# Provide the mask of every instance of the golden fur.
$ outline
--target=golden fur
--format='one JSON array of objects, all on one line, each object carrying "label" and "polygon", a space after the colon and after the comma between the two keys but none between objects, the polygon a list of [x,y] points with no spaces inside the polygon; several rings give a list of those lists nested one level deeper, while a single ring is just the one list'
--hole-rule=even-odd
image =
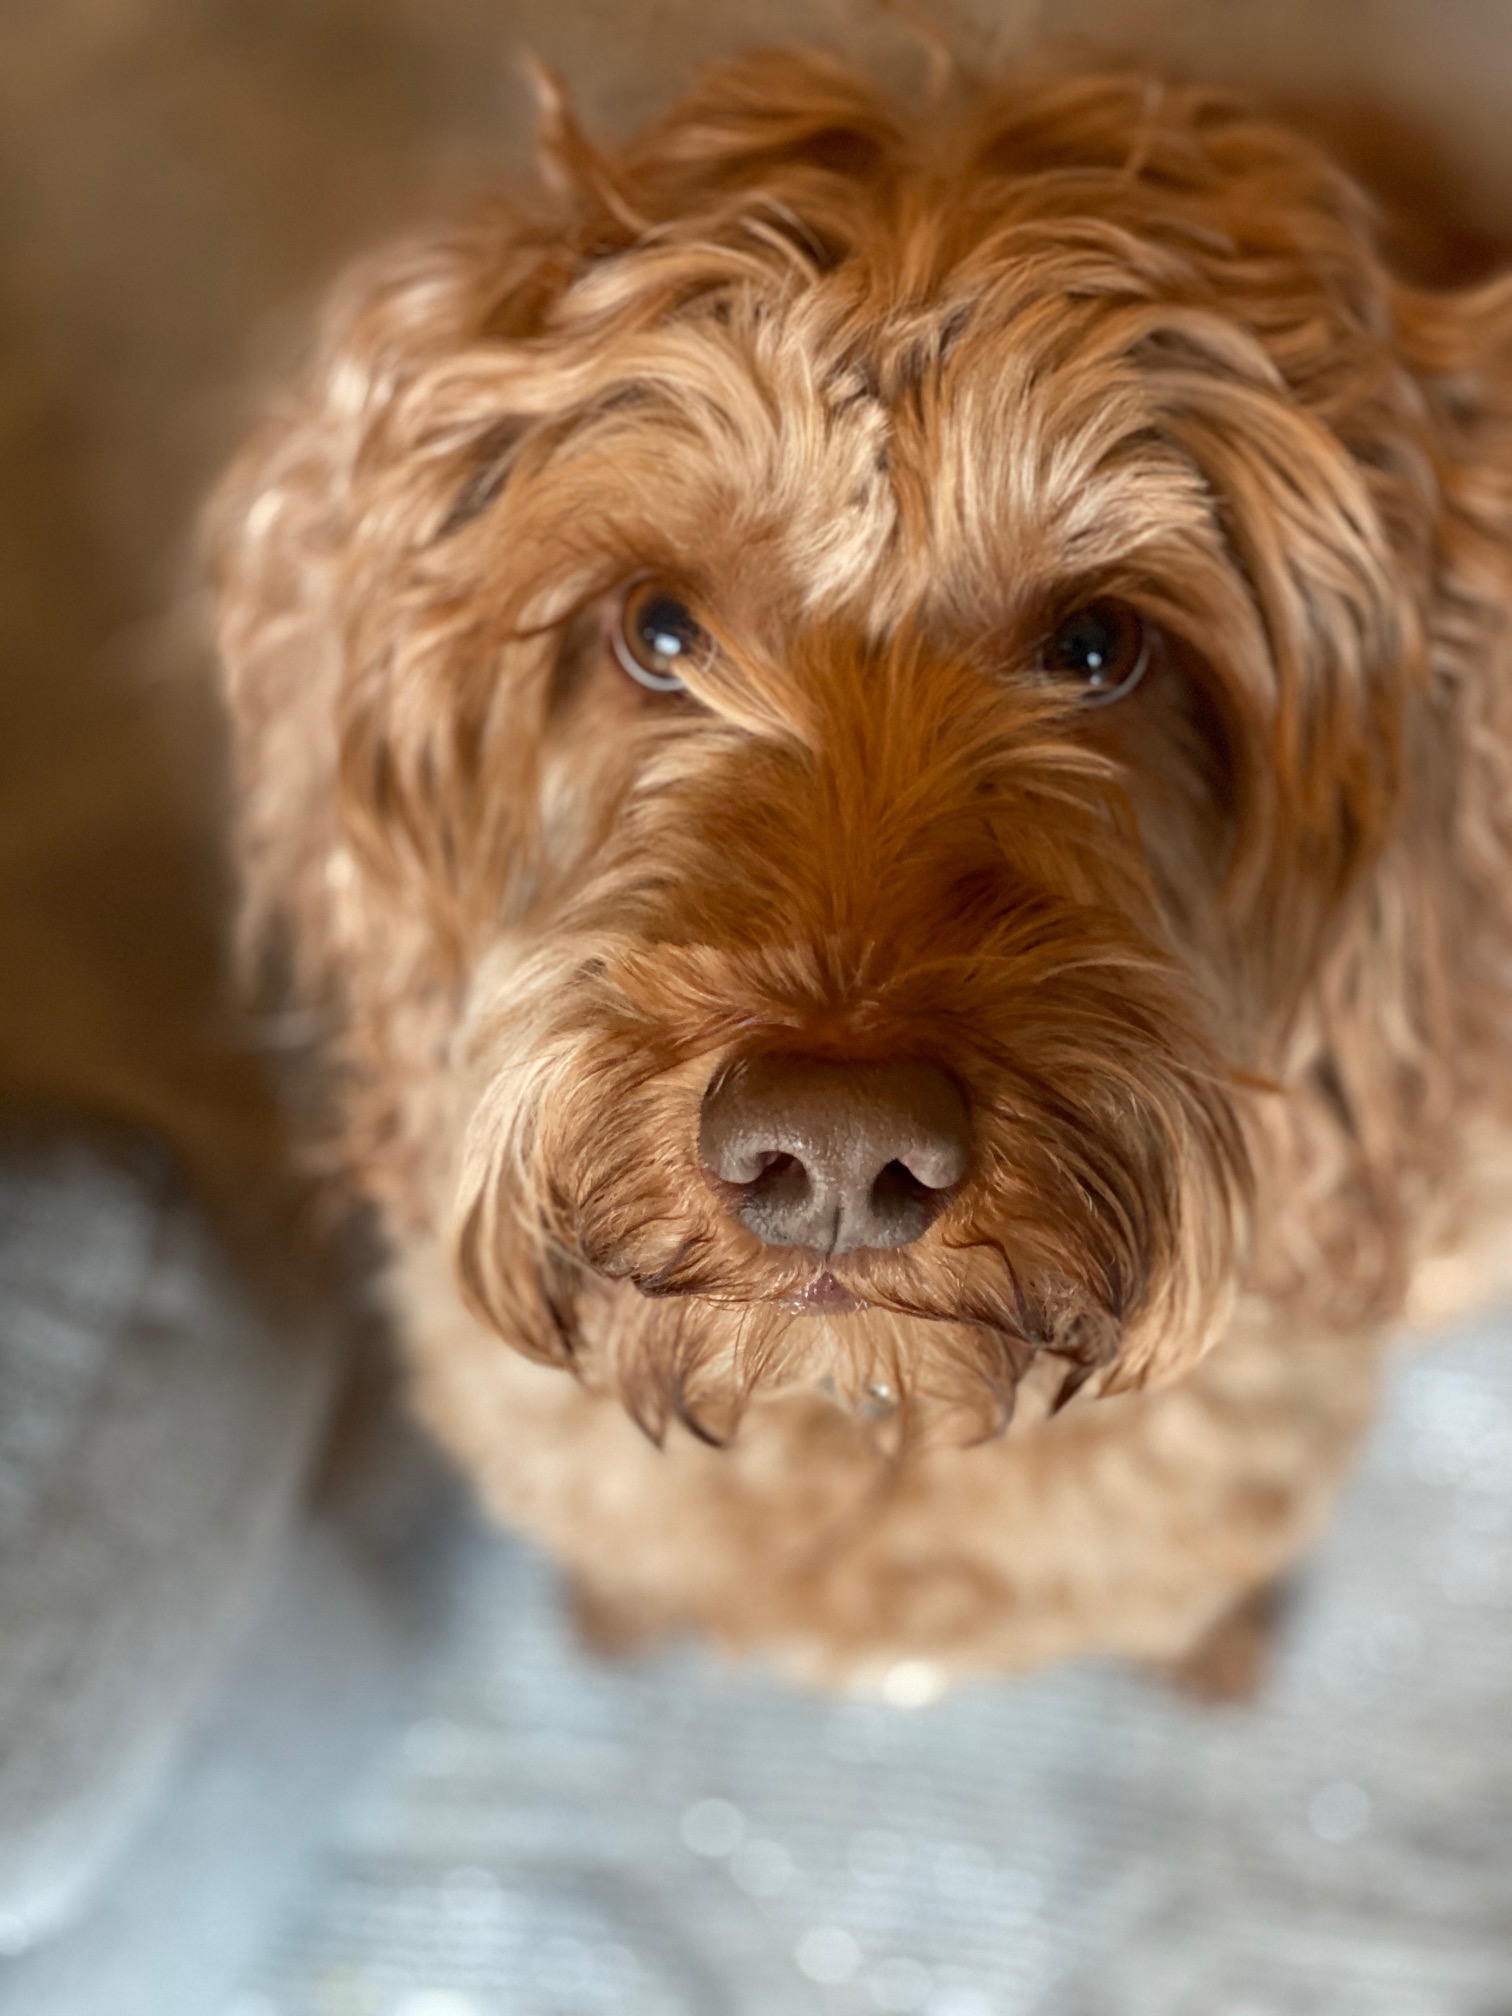
[{"label": "golden fur", "polygon": [[[913,1660],[938,1677],[1098,1648],[1172,1658],[1308,1542],[1369,1413],[1382,1336],[1421,1267],[1491,1201],[1487,1172],[1505,1159],[1512,938],[1512,283],[1430,295],[1384,269],[1367,199],[1317,148],[1213,94],[1128,76],[1010,81],[908,111],[826,59],[781,51],[725,67],[621,152],[600,151],[547,92],[548,192],[502,201],[356,269],[335,292],[311,367],[226,480],[212,518],[222,654],[238,741],[249,942],[321,1023],[329,1110],[310,1128],[342,1182],[380,1211],[418,1403],[502,1517],[539,1535],[609,1604],[861,1684]],[[764,1247],[726,1212],[697,1157],[699,1098],[730,1055],[772,1044],[837,1058],[928,1057],[969,1092],[973,1176],[918,1245],[834,1261],[848,1316],[813,1302],[813,1258]],[[1096,594],[1136,607],[1160,641],[1139,691],[1093,711],[1031,671],[1054,613]],[[681,585],[719,646],[675,701],[634,687],[603,642],[617,588],[647,569]]]}]

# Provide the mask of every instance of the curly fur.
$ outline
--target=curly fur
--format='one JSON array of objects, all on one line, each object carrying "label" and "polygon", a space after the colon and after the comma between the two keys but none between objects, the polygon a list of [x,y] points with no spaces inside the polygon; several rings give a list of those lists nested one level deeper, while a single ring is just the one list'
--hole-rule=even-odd
[{"label": "curly fur", "polygon": [[[910,1656],[952,1673],[1102,1647],[1168,1658],[1306,1544],[1368,1415],[1383,1330],[1427,1268],[1495,1211],[1506,1157],[1512,921],[1512,282],[1430,295],[1386,271],[1365,196],[1312,144],[1211,93],[1128,76],[1013,80],[912,111],[821,57],[777,51],[725,67],[626,148],[601,151],[546,89],[546,187],[378,256],[336,289],[311,367],[226,479],[212,514],[222,656],[238,740],[248,945],[320,1019],[329,1093],[311,1134],[343,1184],[380,1210],[420,1405],[504,1517],[537,1533],[611,1600],[832,1679],[863,1680]],[[753,1042],[843,1057],[927,1056],[967,1088],[976,1124],[973,1179],[918,1246],[836,1263],[857,1312],[824,1313],[803,1259],[764,1248],[723,1210],[697,1159],[697,1105],[715,1070]],[[1133,603],[1164,640],[1138,693],[1093,713],[1023,674],[1056,610],[1094,593]],[[614,588],[646,568],[686,584],[722,647],[676,704],[633,689],[603,645]]]}]

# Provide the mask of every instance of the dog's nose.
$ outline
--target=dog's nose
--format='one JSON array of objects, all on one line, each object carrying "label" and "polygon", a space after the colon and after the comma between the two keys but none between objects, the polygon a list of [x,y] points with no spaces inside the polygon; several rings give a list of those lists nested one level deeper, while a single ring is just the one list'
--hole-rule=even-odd
[{"label": "dog's nose", "polygon": [[966,1100],[952,1079],[934,1066],[914,1062],[851,1064],[781,1055],[763,1055],[741,1061],[715,1079],[703,1098],[699,1148],[706,1167],[737,1191],[730,1208],[764,1243],[829,1253],[906,1246],[920,1237],[968,1169],[969,1119]]}]

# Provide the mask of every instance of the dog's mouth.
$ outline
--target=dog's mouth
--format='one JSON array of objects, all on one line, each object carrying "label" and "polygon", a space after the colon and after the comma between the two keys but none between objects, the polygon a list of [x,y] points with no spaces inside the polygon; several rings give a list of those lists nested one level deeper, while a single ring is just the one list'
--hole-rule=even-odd
[{"label": "dog's mouth", "polygon": [[[981,1256],[978,1241],[958,1248],[944,1278],[925,1272],[914,1256],[861,1250],[842,1256],[771,1255],[765,1269],[723,1271],[702,1240],[690,1239],[650,1270],[599,1252],[578,1251],[585,1273],[607,1285],[627,1285],[648,1301],[704,1304],[728,1310],[765,1310],[784,1318],[843,1318],[874,1310],[928,1324],[957,1324],[1009,1335],[1029,1351],[1061,1349],[1066,1339],[1085,1337],[1092,1329],[1117,1336],[1120,1320],[1065,1273],[1039,1271],[1032,1280],[1016,1269],[997,1241],[986,1242],[991,1256]],[[988,1258],[985,1271],[968,1264],[972,1254]]]},{"label": "dog's mouth", "polygon": [[[770,1353],[770,1384],[810,1386],[878,1419],[922,1396],[942,1362],[956,1375],[974,1367],[991,1398],[994,1433],[1013,1419],[1015,1391],[1035,1365],[1045,1365],[1050,1382],[1047,1410],[1054,1413],[1115,1362],[1125,1321],[1065,1275],[1041,1275],[1030,1289],[998,1252],[990,1272],[999,1292],[986,1292],[982,1270],[960,1264],[949,1282],[928,1280],[902,1255],[857,1252],[837,1266],[820,1255],[764,1281],[721,1279],[703,1270],[693,1249],[684,1245],[674,1260],[648,1274],[601,1264],[591,1270],[606,1288],[636,1290],[638,1302],[679,1307],[683,1345],[695,1355],[701,1338],[756,1331],[783,1342]],[[836,1355],[852,1364],[851,1376],[838,1380],[829,1368]],[[1003,1274],[1013,1283],[1013,1293],[1000,1292]],[[643,1345],[653,1333],[636,1324]]]},{"label": "dog's mouth", "polygon": [[782,1301],[780,1306],[795,1316],[841,1317],[851,1315],[869,1306],[866,1297],[838,1279],[832,1270],[825,1269]]}]

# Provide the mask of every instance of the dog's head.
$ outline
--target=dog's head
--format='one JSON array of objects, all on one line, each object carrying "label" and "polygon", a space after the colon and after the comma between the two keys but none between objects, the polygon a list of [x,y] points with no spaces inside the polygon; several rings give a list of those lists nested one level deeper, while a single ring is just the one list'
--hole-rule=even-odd
[{"label": "dog's head", "polygon": [[1356,191],[1309,146],[1206,95],[1120,78],[1005,88],[913,117],[818,59],[768,55],[729,69],[618,156],[596,151],[559,103],[547,109],[558,196],[533,214],[497,209],[360,275],[337,306],[303,407],[262,442],[227,495],[225,650],[247,736],[252,867],[336,980],[349,1017],[353,1108],[381,1112],[354,1161],[423,1163],[449,1189],[466,1292],[511,1343],[616,1386],[653,1430],[672,1414],[721,1437],[759,1384],[826,1376],[858,1400],[998,1424],[1037,1354],[1107,1389],[1180,1370],[1210,1339],[1247,1267],[1282,1276],[1300,1244],[1355,1250],[1380,1199],[1359,1156],[1359,1100],[1422,1066],[1430,1038],[1376,1026],[1362,968],[1397,1005],[1418,957],[1378,894],[1413,781],[1403,747],[1431,697],[1441,421],[1405,348],[1448,341],[1434,305],[1389,286]]}]

